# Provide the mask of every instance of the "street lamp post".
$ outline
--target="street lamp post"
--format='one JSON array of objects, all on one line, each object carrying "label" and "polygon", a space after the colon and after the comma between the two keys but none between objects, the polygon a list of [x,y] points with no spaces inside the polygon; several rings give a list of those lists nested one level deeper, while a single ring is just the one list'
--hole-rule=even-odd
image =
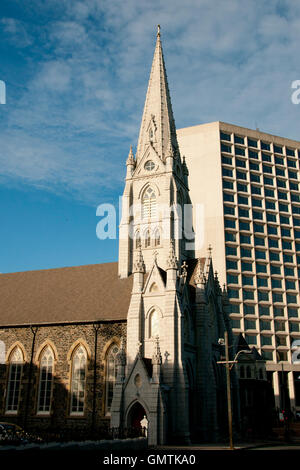
[{"label": "street lamp post", "polygon": [[228,337],[228,333],[226,330],[224,333],[224,341],[223,339],[219,339],[219,344],[220,344],[225,346],[225,361],[218,361],[218,363],[221,363],[225,365],[226,369],[226,373],[227,393],[227,399],[228,419],[229,437],[230,449],[233,450],[234,448],[233,442],[232,421],[232,417],[231,394],[231,389],[230,372],[231,366],[230,368],[229,354]]},{"label": "street lamp post", "polygon": [[225,337],[225,351],[226,367],[226,371],[227,393],[227,397],[228,415],[229,435],[230,449],[232,450],[234,449],[233,442],[232,421],[232,416],[231,395],[231,384],[230,375],[229,354],[228,339],[228,335],[227,330],[224,335]]},{"label": "street lamp post", "polygon": [[235,363],[237,363],[237,357],[242,353],[251,354],[251,350],[241,350],[235,355],[234,360],[230,361],[229,358],[228,331],[224,331],[224,339],[220,338],[218,342],[221,345],[225,346],[225,361],[217,361],[217,363],[225,365],[226,369],[227,396],[228,421],[229,435],[229,442],[230,450],[234,450],[233,438],[232,419],[232,414],[231,391],[231,385],[230,372]]}]

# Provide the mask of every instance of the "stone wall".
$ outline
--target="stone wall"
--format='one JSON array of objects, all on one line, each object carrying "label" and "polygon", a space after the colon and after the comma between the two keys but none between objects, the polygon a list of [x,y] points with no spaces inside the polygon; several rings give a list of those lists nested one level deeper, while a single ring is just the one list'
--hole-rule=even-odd
[{"label": "stone wall", "polygon": [[[5,344],[5,352],[6,364],[0,364],[0,421],[14,422],[28,429],[38,428],[85,429],[97,428],[109,425],[110,417],[106,415],[105,404],[106,353],[112,343],[119,344],[120,336],[126,337],[126,322],[109,322],[95,324],[74,324],[47,326],[40,326],[33,328],[26,326],[11,328],[0,328],[0,340]],[[82,344],[87,352],[87,358],[85,408],[83,416],[70,416],[70,398],[72,353],[78,344]],[[50,346],[54,353],[53,389],[50,415],[37,414],[37,407],[40,370],[39,368],[40,355],[46,345]],[[6,412],[6,399],[9,370],[8,364],[10,353],[17,344],[22,351],[25,359],[23,366],[18,414],[10,414]],[[95,327],[99,328],[98,332],[95,369]],[[94,392],[94,380],[97,385]]]}]

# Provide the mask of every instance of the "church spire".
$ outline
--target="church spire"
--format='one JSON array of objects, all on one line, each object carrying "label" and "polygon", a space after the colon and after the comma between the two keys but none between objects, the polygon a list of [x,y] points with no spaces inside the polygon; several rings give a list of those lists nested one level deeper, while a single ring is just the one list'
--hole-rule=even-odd
[{"label": "church spire", "polygon": [[130,165],[134,166],[135,164],[134,154],[133,153],[132,146],[131,144],[130,149],[126,163],[127,166]]},{"label": "church spire", "polygon": [[[170,289],[174,289],[177,282],[177,269],[174,265],[176,260],[181,263],[187,256],[187,247],[183,224],[183,219],[180,215],[179,205],[189,204],[190,200],[187,179],[187,169],[181,158],[178,144],[161,42],[161,31],[158,27],[154,54],[136,152],[130,149],[126,164],[126,173],[125,186],[122,201],[122,216],[120,224],[119,251],[119,277],[126,277],[132,273],[136,274],[136,278],[140,278],[142,261],[135,259],[137,244],[137,239],[143,239],[141,250],[144,262],[144,272],[149,272],[153,267],[152,248],[157,251],[157,265],[163,269],[168,269],[168,276]],[[167,258],[171,238],[176,240],[174,247],[175,260]],[[178,210],[174,210],[174,203],[179,201]],[[181,233],[183,240],[178,240]],[[139,209],[132,212],[133,208]],[[164,210],[168,206],[170,210]]]},{"label": "church spire", "polygon": [[137,161],[141,159],[149,147],[153,147],[161,160],[164,162],[168,152],[170,154],[170,144],[176,157],[178,151],[178,144],[176,135],[176,131],[171,102],[162,48],[160,26],[158,25],[156,45],[152,65],[148,86],[143,115],[139,136],[136,157]]}]

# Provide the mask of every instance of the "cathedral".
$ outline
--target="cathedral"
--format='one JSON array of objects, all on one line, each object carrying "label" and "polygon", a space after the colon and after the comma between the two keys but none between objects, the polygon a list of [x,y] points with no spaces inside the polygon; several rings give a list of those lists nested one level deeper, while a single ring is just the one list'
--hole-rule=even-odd
[{"label": "cathedral", "polygon": [[[148,444],[185,443],[218,440],[227,433],[226,378],[224,365],[218,363],[224,358],[224,347],[220,340],[227,331],[231,360],[235,353],[226,288],[220,286],[213,265],[211,248],[204,257],[195,258],[191,234],[185,228],[186,206],[191,207],[187,166],[178,146],[159,28],[156,43],[136,152],[130,149],[126,164],[126,176],[119,233],[119,262],[0,275],[0,421],[14,422],[27,429],[95,431],[103,427],[118,429],[139,428],[142,420],[147,424]],[[237,430],[241,420],[238,375],[233,368],[231,378],[234,425]],[[255,355],[250,367],[261,367],[261,374],[265,374],[264,363]]]}]

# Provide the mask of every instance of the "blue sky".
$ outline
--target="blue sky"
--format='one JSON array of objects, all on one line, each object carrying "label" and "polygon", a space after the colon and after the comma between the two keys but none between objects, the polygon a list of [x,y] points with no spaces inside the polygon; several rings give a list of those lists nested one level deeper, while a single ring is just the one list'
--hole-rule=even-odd
[{"label": "blue sky", "polygon": [[116,204],[123,189],[126,160],[130,144],[136,144],[155,42],[156,24],[160,24],[174,114],[177,128],[219,120],[299,140],[300,106],[291,103],[291,83],[299,78],[300,2],[289,0],[166,0],[162,1],[124,0],[1,0],[0,13],[0,80],[6,81],[7,103],[0,106],[0,273],[104,262],[117,260],[117,241],[96,239],[96,207],[103,202]]}]

